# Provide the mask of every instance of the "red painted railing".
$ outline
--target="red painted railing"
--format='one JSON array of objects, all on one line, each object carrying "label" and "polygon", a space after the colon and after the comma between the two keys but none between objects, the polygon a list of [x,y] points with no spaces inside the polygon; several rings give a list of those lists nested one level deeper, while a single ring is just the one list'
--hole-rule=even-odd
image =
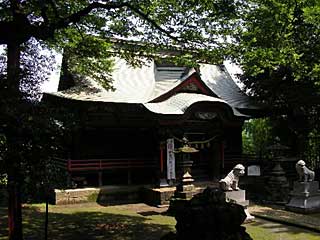
[{"label": "red painted railing", "polygon": [[96,171],[110,169],[125,169],[146,168],[153,168],[157,167],[156,162],[152,159],[137,158],[133,159],[83,159],[81,160],[69,159],[53,158],[58,167],[68,170],[69,172],[82,171]]}]

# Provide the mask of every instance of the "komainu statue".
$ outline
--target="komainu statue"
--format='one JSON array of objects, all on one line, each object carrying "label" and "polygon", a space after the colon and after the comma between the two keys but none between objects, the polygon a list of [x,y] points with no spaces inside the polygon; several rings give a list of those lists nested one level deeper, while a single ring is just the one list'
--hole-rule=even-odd
[{"label": "komainu statue", "polygon": [[304,165],[306,165],[305,161],[301,160],[299,160],[296,164],[296,170],[299,176],[299,181],[302,182],[308,182],[314,181],[315,173],[315,172],[309,169]]},{"label": "komainu statue", "polygon": [[245,167],[241,164],[237,164],[228,174],[227,176],[219,181],[220,187],[222,190],[227,191],[240,190],[239,186],[238,188],[239,177],[244,175],[245,173]]}]

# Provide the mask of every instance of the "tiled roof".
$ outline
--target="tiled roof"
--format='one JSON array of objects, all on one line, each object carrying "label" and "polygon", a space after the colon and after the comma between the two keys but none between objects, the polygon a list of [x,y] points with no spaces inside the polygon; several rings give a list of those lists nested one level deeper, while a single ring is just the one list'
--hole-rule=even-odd
[{"label": "tiled roof", "polygon": [[248,96],[243,92],[241,90],[238,86],[234,81],[224,66],[220,66],[207,64],[200,64],[200,76],[203,82],[219,97],[224,100],[233,107],[241,109],[257,109],[257,106],[253,104]]},{"label": "tiled roof", "polygon": [[112,75],[114,91],[104,89],[104,88],[91,79],[87,78],[78,79],[75,86],[69,89],[62,91],[51,93],[49,94],[65,98],[77,100],[106,102],[137,103],[141,103],[148,102],[150,97],[153,93],[155,82],[154,71],[154,63],[150,62],[140,68],[134,68],[128,65],[124,60],[117,58],[115,61],[115,67]]},{"label": "tiled roof", "polygon": [[201,94],[193,93],[179,93],[175,95],[164,101],[155,103],[148,103],[144,104],[145,107],[151,111],[155,113],[164,114],[184,114],[187,109],[192,105],[199,102],[216,102],[223,103],[228,105],[226,102],[218,98],[213,97]]},{"label": "tiled roof", "polygon": [[152,61],[148,62],[140,68],[134,68],[128,65],[124,60],[117,58],[115,61],[115,68],[112,73],[113,85],[116,91],[108,91],[92,80],[83,78],[78,81],[74,87],[66,90],[48,94],[64,98],[82,101],[93,101],[123,103],[135,103],[142,104],[151,112],[162,114],[183,114],[186,108],[197,102],[205,101],[208,102],[218,102],[226,104],[232,107],[233,111],[236,116],[245,116],[237,110],[255,108],[250,102],[249,97],[243,93],[233,80],[227,71],[219,66],[206,64],[200,64],[200,79],[220,98],[194,93],[180,93],[172,96],[164,101],[157,103],[149,103],[154,99],[166,93],[179,85],[196,70],[192,68],[169,66],[158,66]]}]

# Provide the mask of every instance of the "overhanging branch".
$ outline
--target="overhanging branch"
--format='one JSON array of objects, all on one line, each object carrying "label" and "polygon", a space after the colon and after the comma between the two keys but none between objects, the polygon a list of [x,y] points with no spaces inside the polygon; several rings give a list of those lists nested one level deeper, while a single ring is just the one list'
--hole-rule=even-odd
[{"label": "overhanging branch", "polygon": [[102,9],[106,9],[106,10],[122,8],[127,6],[127,3],[107,3],[93,2],[81,10],[70,15],[64,18],[58,18],[56,22],[49,24],[51,25],[46,25],[45,22],[39,26],[33,26],[31,34],[34,37],[40,39],[45,40],[49,38],[52,38],[56,30],[63,29],[67,27],[71,24],[73,24],[77,23],[85,16],[89,14],[92,10],[101,8]]},{"label": "overhanging branch", "polygon": [[[107,3],[99,2],[94,2],[88,5],[82,9],[64,18],[58,17],[57,13],[58,14],[54,0],[50,0],[49,2],[53,8],[57,20],[49,22],[46,12],[48,6],[42,6],[41,10],[41,14],[44,20],[42,24],[38,25],[34,25],[29,22],[25,27],[20,25],[21,29],[23,29],[24,39],[28,39],[31,37],[36,37],[34,38],[45,40],[53,37],[55,31],[66,28],[72,24],[78,23],[82,18],[86,16],[95,9],[101,9],[108,10],[115,9],[126,8],[130,10],[135,14],[150,24],[156,29],[164,34],[171,39],[181,43],[184,41],[175,36],[169,31],[164,28],[153,19],[147,14],[137,7],[132,5],[127,2],[105,2]],[[19,33],[6,30],[10,29],[9,25],[14,24],[14,19],[12,23],[8,24],[8,22],[0,22],[0,44],[9,44],[9,39],[13,39]]]},{"label": "overhanging branch", "polygon": [[166,30],[160,26],[160,25],[156,23],[156,21],[150,18],[147,14],[143,12],[139,9],[129,4],[128,3],[127,7],[132,10],[132,11],[138,15],[143,19],[149,23],[158,30],[166,35],[170,38],[178,42],[183,42],[177,37],[173,36],[171,32]]},{"label": "overhanging branch", "polygon": [[92,10],[100,8],[103,9],[107,10],[120,8],[128,6],[127,5],[127,3],[110,3],[106,4],[97,2],[95,2],[88,5],[88,6],[81,10],[65,18],[63,18],[56,23],[53,27],[55,27],[55,29],[61,29],[66,27],[70,24],[72,23],[76,23],[80,21],[82,17],[83,17],[89,14]]}]

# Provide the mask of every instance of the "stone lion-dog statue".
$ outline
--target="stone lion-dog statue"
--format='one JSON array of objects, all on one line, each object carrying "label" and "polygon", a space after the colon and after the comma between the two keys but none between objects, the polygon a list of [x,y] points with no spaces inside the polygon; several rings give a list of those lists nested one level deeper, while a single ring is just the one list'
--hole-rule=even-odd
[{"label": "stone lion-dog statue", "polygon": [[296,164],[296,170],[299,176],[299,181],[302,182],[309,182],[314,181],[315,176],[315,172],[307,168],[306,165],[305,161],[301,160],[299,160]]},{"label": "stone lion-dog statue", "polygon": [[219,181],[220,188],[225,191],[231,191],[235,190],[237,191],[241,189],[238,187],[239,177],[244,175],[245,173],[245,167],[241,164],[237,164],[228,174],[227,176]]}]

